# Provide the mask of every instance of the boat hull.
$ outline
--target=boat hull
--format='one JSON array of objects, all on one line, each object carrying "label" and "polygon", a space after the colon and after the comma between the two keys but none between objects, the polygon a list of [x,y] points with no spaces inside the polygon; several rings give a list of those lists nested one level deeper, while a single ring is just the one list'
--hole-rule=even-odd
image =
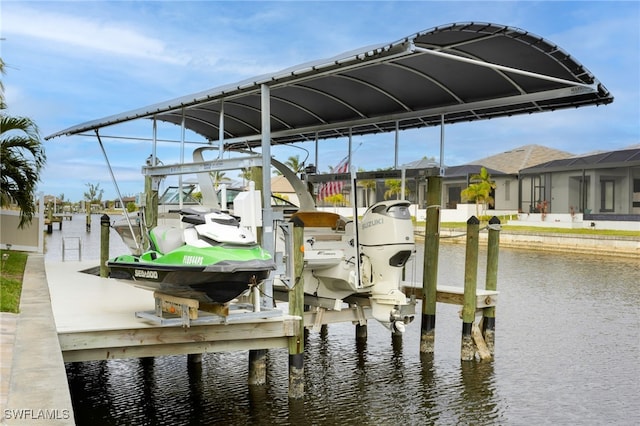
[{"label": "boat hull", "polygon": [[202,267],[182,266],[178,267],[137,262],[132,263],[128,262],[110,261],[106,264],[110,271],[110,277],[126,281],[131,284],[149,290],[156,291],[175,296],[195,299],[205,303],[226,303],[239,296],[247,290],[251,285],[259,283],[268,277],[270,272],[274,267],[273,262],[261,261],[255,261],[243,264],[228,264]]}]

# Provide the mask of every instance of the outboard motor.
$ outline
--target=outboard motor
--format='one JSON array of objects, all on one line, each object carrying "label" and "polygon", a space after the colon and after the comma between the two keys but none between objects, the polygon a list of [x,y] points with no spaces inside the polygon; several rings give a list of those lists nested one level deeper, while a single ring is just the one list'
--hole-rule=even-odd
[{"label": "outboard motor", "polygon": [[366,211],[359,226],[359,241],[361,249],[360,277],[363,288],[369,287],[371,292],[370,298],[373,317],[395,332],[403,332],[405,324],[413,320],[413,314],[405,314],[403,308],[408,305],[406,296],[399,288],[402,278],[403,268],[415,250],[414,230],[409,209],[410,203],[404,200],[387,200],[375,204]]}]

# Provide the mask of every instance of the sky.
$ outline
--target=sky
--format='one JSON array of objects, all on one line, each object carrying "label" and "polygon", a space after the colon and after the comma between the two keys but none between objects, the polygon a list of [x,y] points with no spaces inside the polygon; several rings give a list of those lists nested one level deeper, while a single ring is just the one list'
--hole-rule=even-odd
[{"label": "sky", "polygon": [[[584,65],[615,97],[613,104],[445,126],[445,165],[460,165],[531,143],[579,154],[626,148],[640,143],[640,2],[634,1],[461,1],[367,1],[281,2],[209,1],[22,1],[2,0],[0,7],[0,55],[4,61],[6,74],[2,78],[9,115],[30,117],[37,123],[42,138],[71,126],[190,94],[370,45],[395,41],[420,31],[455,22],[488,22],[521,28],[557,44]],[[118,197],[101,148],[94,136],[72,136],[43,141],[48,161],[37,190],[73,201],[80,201],[91,183],[104,190],[103,200]],[[122,196],[134,195],[145,190],[141,167],[153,148],[149,141],[104,139],[104,148]],[[393,166],[393,134],[354,137],[353,167],[370,171]],[[398,163],[403,164],[428,156],[439,159],[440,129],[436,127],[400,132]],[[325,172],[347,154],[348,140],[338,139],[322,142],[318,169]],[[314,144],[307,143],[289,147],[274,147],[271,154],[282,162],[293,155],[314,164]],[[152,137],[150,120],[104,129],[101,134]],[[167,164],[180,161],[180,144],[166,142],[158,147],[157,157]],[[179,127],[161,128],[165,135],[179,135]],[[170,177],[162,184],[161,191],[176,180]],[[239,180],[235,172],[230,170],[225,176]]]}]

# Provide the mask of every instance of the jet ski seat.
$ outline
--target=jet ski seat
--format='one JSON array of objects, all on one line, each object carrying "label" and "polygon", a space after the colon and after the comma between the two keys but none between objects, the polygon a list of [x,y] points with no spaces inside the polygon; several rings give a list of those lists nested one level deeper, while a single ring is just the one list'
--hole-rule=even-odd
[{"label": "jet ski seat", "polygon": [[183,232],[181,229],[169,226],[160,225],[154,228],[150,232],[150,241],[151,249],[163,254],[170,252],[183,245],[184,245]]}]

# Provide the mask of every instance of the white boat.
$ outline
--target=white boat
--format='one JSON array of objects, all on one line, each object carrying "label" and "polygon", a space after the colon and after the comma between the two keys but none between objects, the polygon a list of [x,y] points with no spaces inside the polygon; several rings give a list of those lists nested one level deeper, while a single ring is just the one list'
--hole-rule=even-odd
[{"label": "white boat", "polygon": [[[405,325],[413,320],[415,313],[415,302],[409,300],[400,288],[404,266],[415,252],[414,230],[409,209],[410,203],[404,200],[388,200],[376,203],[367,210],[359,221],[354,211],[354,218],[346,218],[334,213],[319,211],[305,184],[286,166],[273,159],[272,164],[288,179],[298,196],[301,209],[291,217],[300,219],[304,224],[304,263],[303,274],[305,294],[318,299],[319,304],[339,309],[343,302],[369,305],[374,318],[393,331],[402,332]],[[284,244],[276,244],[276,251]],[[321,299],[329,303],[320,303]]]}]

